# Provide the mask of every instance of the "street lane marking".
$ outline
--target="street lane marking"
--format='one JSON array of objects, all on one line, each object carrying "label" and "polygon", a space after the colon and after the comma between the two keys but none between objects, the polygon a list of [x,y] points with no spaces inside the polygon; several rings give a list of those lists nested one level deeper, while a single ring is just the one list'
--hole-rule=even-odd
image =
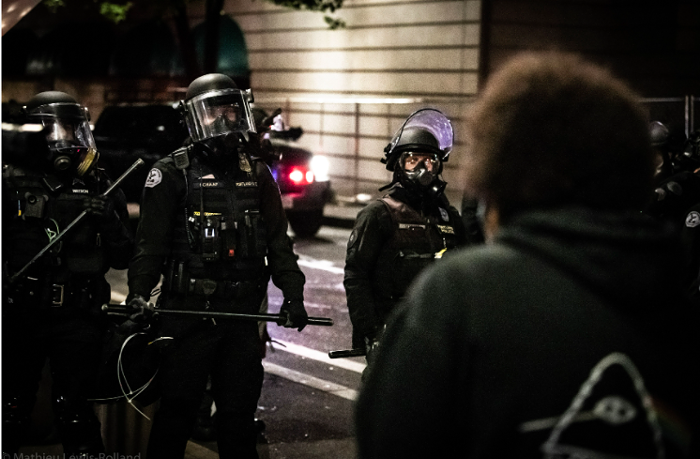
[{"label": "street lane marking", "polygon": [[297,263],[301,266],[305,266],[310,268],[322,270],[336,274],[344,274],[344,268],[340,268],[333,266],[333,262],[326,260],[318,260],[313,258],[300,255]]},{"label": "street lane marking", "polygon": [[207,448],[192,441],[188,441],[185,453],[184,459],[218,459],[219,457],[218,453]]},{"label": "street lane marking", "polygon": [[272,346],[277,349],[331,365],[337,367],[352,371],[361,374],[364,370],[367,364],[342,358],[336,359],[330,359],[327,354],[307,347],[284,341],[273,339]]},{"label": "street lane marking", "polygon": [[265,372],[279,376],[294,382],[308,386],[352,401],[356,400],[359,391],[350,388],[293,370],[263,360],[263,365]]}]

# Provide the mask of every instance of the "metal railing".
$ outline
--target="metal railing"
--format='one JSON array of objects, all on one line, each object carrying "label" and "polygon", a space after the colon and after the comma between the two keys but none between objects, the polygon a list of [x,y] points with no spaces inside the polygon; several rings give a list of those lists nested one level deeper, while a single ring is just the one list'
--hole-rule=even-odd
[{"label": "metal railing", "polygon": [[[459,98],[402,98],[340,97],[329,95],[269,96],[256,94],[256,105],[272,110],[282,108],[285,121],[294,125],[294,120],[303,117],[307,119],[312,118],[317,123],[313,126],[302,125],[306,136],[318,137],[318,146],[308,145],[312,150],[321,151],[332,159],[353,166],[331,170],[330,177],[336,190],[356,201],[358,196],[376,194],[378,187],[388,182],[389,172],[384,178],[368,177],[360,173],[362,162],[373,162],[376,173],[382,173],[381,165],[377,164],[381,148],[377,151],[363,151],[360,146],[362,142],[378,144],[388,142],[405,118],[414,110],[427,106],[440,109],[451,119],[455,130],[455,149],[457,153],[464,144],[460,131],[464,110],[475,98],[467,96]],[[686,137],[700,126],[696,125],[696,106],[700,101],[700,97],[689,95],[684,97],[646,98],[640,100],[649,110],[651,120],[661,121],[671,130],[682,131]],[[459,179],[459,157],[445,165],[445,174],[450,184],[451,194],[458,195],[463,191]],[[361,120],[364,116],[386,125],[385,131],[380,133],[363,130]],[[332,138],[348,140],[346,150],[326,148]],[[346,126],[329,126],[326,120],[331,117],[346,119]]]},{"label": "metal railing", "polygon": [[[408,115],[419,108],[428,107],[440,109],[450,118],[455,128],[455,150],[462,146],[460,133],[462,118],[462,110],[475,98],[468,96],[453,98],[423,97],[340,97],[329,95],[270,96],[256,94],[255,105],[270,111],[280,107],[286,124],[293,125],[300,119],[312,119],[313,123],[302,124],[307,147],[316,152],[321,151],[331,160],[348,166],[332,169],[329,174],[335,191],[346,201],[369,199],[378,193],[378,188],[390,181],[391,174],[379,163],[384,147]],[[459,165],[453,161],[445,165],[445,175],[455,175]],[[363,143],[375,146],[369,152],[360,147]],[[457,183],[454,179],[450,185],[457,194]],[[372,177],[361,172],[368,169],[372,171]],[[341,149],[333,146],[344,142],[345,148]]]},{"label": "metal railing", "polygon": [[642,103],[649,108],[650,114],[650,119],[654,121],[659,121],[665,124],[671,129],[675,127],[677,129],[682,129],[686,138],[693,132],[700,128],[696,123],[696,106],[700,101],[700,97],[691,95],[683,97],[655,98],[642,98]]}]

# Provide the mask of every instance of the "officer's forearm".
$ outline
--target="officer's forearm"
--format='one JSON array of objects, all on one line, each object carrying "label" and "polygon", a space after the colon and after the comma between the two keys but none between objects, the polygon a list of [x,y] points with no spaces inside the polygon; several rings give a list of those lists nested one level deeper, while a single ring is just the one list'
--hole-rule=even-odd
[{"label": "officer's forearm", "polygon": [[368,281],[364,279],[360,279],[346,276],[344,283],[347,296],[347,302],[349,314],[354,328],[359,331],[361,335],[366,336],[373,333],[376,329],[382,325],[380,320],[376,313],[375,301],[371,293],[371,287]]},{"label": "officer's forearm", "polygon": [[133,259],[129,266],[128,278],[129,292],[130,297],[137,294],[149,300],[151,292],[160,280],[160,272],[163,262],[163,257],[147,256],[142,255]]}]

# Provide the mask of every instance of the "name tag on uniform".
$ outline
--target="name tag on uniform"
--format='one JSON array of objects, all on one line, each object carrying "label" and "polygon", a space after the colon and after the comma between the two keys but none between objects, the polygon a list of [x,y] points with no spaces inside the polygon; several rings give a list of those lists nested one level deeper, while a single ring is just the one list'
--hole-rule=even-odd
[{"label": "name tag on uniform", "polygon": [[422,224],[403,223],[399,223],[399,229],[426,229],[426,225]]},{"label": "name tag on uniform", "polygon": [[214,180],[202,180],[202,181],[198,183],[194,183],[194,187],[195,189],[202,188],[220,188],[224,187],[224,183]]},{"label": "name tag on uniform", "polygon": [[246,181],[244,182],[236,182],[236,187],[255,187],[257,186],[257,182],[255,181]]}]

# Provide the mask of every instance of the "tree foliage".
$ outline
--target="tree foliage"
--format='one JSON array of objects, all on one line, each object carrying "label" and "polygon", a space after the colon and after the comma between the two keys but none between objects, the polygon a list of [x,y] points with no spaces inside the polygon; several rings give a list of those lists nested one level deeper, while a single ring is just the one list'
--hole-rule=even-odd
[{"label": "tree foliage", "polygon": [[[172,17],[180,46],[180,50],[186,75],[193,78],[204,73],[215,72],[219,50],[219,29],[217,25],[226,0],[203,0],[206,6],[205,21],[206,27],[203,63],[198,62],[192,31],[189,23],[187,6],[197,0],[127,0],[123,3],[101,0],[92,0],[95,10],[108,20],[116,24],[128,19],[129,11],[133,9],[132,13],[138,16],[164,17],[168,16]],[[330,29],[336,29],[345,27],[344,21],[328,15],[337,11],[342,5],[344,0],[262,0],[276,5],[300,11],[303,10],[324,13],[324,20]],[[44,5],[48,7],[52,12],[56,12],[58,8],[78,4],[79,0],[42,0]],[[86,2],[82,7],[90,9],[90,2]]]},{"label": "tree foliage", "polygon": [[127,14],[129,9],[133,6],[133,2],[128,2],[123,5],[113,3],[105,2],[100,3],[100,14],[104,16],[108,19],[116,24],[126,19]]},{"label": "tree foliage", "polygon": [[[284,7],[297,10],[302,10],[315,11],[325,13],[333,13],[342,7],[344,0],[263,0]],[[100,14],[116,24],[126,19],[128,12],[134,4],[131,0],[123,4],[106,1],[92,0],[99,8]],[[161,5],[177,10],[183,8],[190,0],[159,0]],[[334,29],[345,27],[345,22],[340,19],[334,18],[326,14],[324,14],[324,21],[328,24],[329,28]],[[65,0],[43,0],[43,4],[47,6],[50,10],[54,12],[60,7],[65,6]]]},{"label": "tree foliage", "polygon": [[[329,12],[332,13],[341,8],[344,0],[264,0],[280,6],[298,10],[302,10],[317,11],[325,13]],[[324,14],[324,19],[331,29],[335,29],[345,27],[345,22],[340,19],[334,18]]]},{"label": "tree foliage", "polygon": [[[124,4],[120,4],[104,1],[93,0],[101,15],[116,24],[126,19],[129,9],[133,6],[133,2],[129,1]],[[67,6],[65,0],[43,0],[43,4],[53,13],[57,12],[58,8]]]}]

